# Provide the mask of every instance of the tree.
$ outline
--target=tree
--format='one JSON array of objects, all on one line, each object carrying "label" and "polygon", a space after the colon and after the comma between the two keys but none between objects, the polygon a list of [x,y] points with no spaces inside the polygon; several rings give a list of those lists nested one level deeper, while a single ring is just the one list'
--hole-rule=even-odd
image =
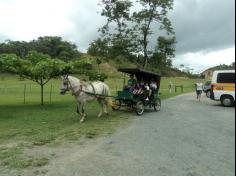
[{"label": "tree", "polygon": [[46,36],[44,37],[40,37],[36,40],[34,40],[30,42],[31,48],[31,50],[33,50],[37,51],[41,53],[50,55],[53,58],[57,58],[66,61],[77,59],[80,57],[80,53],[77,49],[77,46],[67,41],[63,41],[61,37],[53,36]]},{"label": "tree", "polygon": [[33,40],[29,42],[19,41],[11,41],[9,40],[4,43],[0,43],[0,54],[8,53],[9,54],[15,54],[20,57],[23,58],[31,51],[36,51],[45,54],[49,55],[52,58],[57,58],[66,61],[76,60],[76,59],[80,58],[81,53],[77,50],[77,46],[76,45],[69,42],[65,41],[60,37],[54,36],[47,36],[43,37],[39,37],[37,40]]},{"label": "tree", "polygon": [[48,83],[51,79],[56,77],[65,73],[68,73],[71,68],[71,65],[62,61],[57,59],[53,59],[48,55],[47,55],[33,51],[30,51],[27,56],[23,59],[14,54],[1,54],[0,57],[0,67],[1,71],[5,71],[20,75],[22,77],[28,79],[37,83],[41,88],[41,105],[45,104],[44,103],[43,97],[44,91],[44,85]]},{"label": "tree", "polygon": [[4,43],[0,43],[0,54],[6,53],[10,54],[14,54],[13,53],[22,58],[26,56],[28,53],[30,49],[30,45],[26,42],[22,41],[23,42],[19,41],[12,41],[8,40]]},{"label": "tree", "polygon": [[164,29],[167,33],[168,34],[173,34],[173,29],[170,21],[167,16],[168,10],[171,10],[173,5],[173,0],[138,0],[138,3],[141,5],[142,9],[138,12],[134,12],[132,18],[134,23],[136,23],[135,28],[135,29],[138,33],[137,36],[139,37],[137,46],[138,45],[142,48],[143,56],[144,54],[143,68],[146,68],[148,63],[149,55],[151,51],[148,48],[149,39],[150,35],[152,35],[153,31],[151,30],[151,26],[153,22],[157,22],[160,26],[160,29]]},{"label": "tree", "polygon": [[151,58],[151,63],[153,63],[158,66],[172,67],[172,58],[176,57],[175,56],[175,50],[176,38],[174,37],[166,38],[168,37],[159,37],[157,42],[157,46],[155,51],[152,57]]},{"label": "tree", "polygon": [[108,52],[108,56],[115,57],[121,55],[129,55],[130,51],[130,50],[135,47],[132,47],[132,42],[131,38],[132,34],[132,30],[128,27],[128,24],[130,20],[130,7],[132,6],[132,2],[128,0],[124,1],[125,0],[101,0],[100,6],[101,5],[103,9],[102,10],[101,15],[107,18],[107,23],[99,30],[102,34],[102,38],[101,40],[105,41],[105,42],[109,49]]},{"label": "tree", "polygon": [[97,56],[108,57],[109,50],[108,43],[107,41],[100,38],[98,38],[98,39],[92,42],[89,47],[87,53],[91,55],[92,56]]}]

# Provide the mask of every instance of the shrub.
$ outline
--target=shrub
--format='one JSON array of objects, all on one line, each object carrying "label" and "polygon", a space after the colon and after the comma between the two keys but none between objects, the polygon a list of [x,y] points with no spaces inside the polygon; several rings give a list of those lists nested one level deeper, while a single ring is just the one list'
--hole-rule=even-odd
[{"label": "shrub", "polygon": [[106,74],[92,71],[90,72],[89,73],[88,71],[87,76],[89,76],[89,80],[92,81],[100,81],[104,82],[108,77]]}]

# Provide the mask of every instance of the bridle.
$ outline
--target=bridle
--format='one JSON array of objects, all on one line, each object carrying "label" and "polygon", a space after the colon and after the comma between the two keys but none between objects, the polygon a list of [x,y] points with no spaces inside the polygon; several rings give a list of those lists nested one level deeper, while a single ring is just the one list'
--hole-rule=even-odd
[{"label": "bridle", "polygon": [[[62,90],[65,92],[70,90],[69,85],[71,88],[72,93],[73,97],[74,95],[78,95],[82,92],[83,92],[82,88],[83,89],[82,85],[80,85],[80,89],[79,90],[75,92],[75,91],[68,77],[68,76],[67,74],[64,78],[63,82],[64,86],[66,85],[66,88]],[[66,81],[65,83],[64,81],[65,79]]]}]

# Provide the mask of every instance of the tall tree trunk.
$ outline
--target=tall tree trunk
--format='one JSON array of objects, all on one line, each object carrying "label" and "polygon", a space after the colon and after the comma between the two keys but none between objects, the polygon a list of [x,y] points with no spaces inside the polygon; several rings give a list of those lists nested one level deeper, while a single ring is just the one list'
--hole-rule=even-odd
[{"label": "tall tree trunk", "polygon": [[148,62],[148,57],[147,44],[147,35],[148,34],[144,33],[144,39],[143,43],[144,41],[143,45],[144,49],[143,47],[144,51],[144,56],[143,69],[146,69]]}]

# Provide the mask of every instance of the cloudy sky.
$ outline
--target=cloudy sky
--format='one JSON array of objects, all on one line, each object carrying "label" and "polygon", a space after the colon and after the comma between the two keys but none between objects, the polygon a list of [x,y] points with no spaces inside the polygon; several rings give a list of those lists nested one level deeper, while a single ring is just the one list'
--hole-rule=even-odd
[{"label": "cloudy sky", "polygon": [[[0,0],[0,43],[7,39],[14,40],[21,40],[28,41],[36,38],[40,36],[53,35],[61,36],[66,40],[76,43],[80,51],[86,51],[89,44],[98,37],[98,28],[105,24],[105,19],[100,16],[98,4],[99,0]],[[173,64],[177,67],[181,64],[193,68],[196,73],[200,72],[212,66],[220,64],[231,64],[235,59],[235,0],[175,0],[174,8],[169,14],[175,30],[178,43],[177,48],[176,57]]]}]

